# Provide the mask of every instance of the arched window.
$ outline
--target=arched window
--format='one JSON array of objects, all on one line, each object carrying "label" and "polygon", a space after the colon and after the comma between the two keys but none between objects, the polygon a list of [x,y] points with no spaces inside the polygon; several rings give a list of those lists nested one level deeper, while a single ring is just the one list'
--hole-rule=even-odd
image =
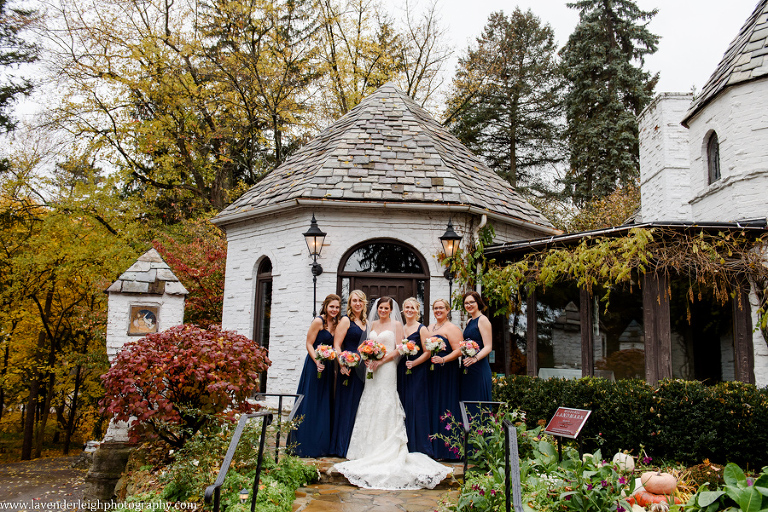
[{"label": "arched window", "polygon": [[[262,347],[269,349],[269,341],[271,310],[272,292],[272,265],[269,258],[264,258],[260,263],[257,269],[255,298],[253,339]],[[260,382],[259,391],[263,393],[267,391],[266,387],[267,381],[267,372],[265,371],[260,376]]]},{"label": "arched window", "polygon": [[373,239],[365,242],[351,248],[342,258],[339,265],[337,292],[342,298],[344,312],[346,308],[346,303],[350,290],[359,289],[366,293],[372,303],[374,299],[384,296],[392,296],[400,305],[405,298],[414,297],[421,303],[422,313],[426,319],[424,304],[429,304],[429,275],[426,260],[412,247],[396,240],[386,239]]},{"label": "arched window", "polygon": [[720,170],[719,143],[716,132],[712,132],[707,142],[707,153],[708,173],[709,185],[720,179],[721,175]]}]

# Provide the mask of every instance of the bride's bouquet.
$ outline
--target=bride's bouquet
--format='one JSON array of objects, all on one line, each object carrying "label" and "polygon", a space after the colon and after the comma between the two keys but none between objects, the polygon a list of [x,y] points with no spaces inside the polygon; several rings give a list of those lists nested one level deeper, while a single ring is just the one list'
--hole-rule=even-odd
[{"label": "bride's bouquet", "polygon": [[[333,347],[328,345],[319,345],[315,350],[316,355],[315,359],[321,363],[324,363],[325,361],[334,360],[337,355]],[[322,372],[318,370],[317,375],[318,379],[322,377]]]},{"label": "bride's bouquet", "polygon": [[[364,340],[358,348],[358,351],[362,359],[367,362],[368,361],[381,360],[386,354],[386,348],[382,343],[368,339],[369,340]],[[367,367],[366,374],[366,379],[373,379],[373,372]]]},{"label": "bride's bouquet", "polygon": [[[414,342],[407,339],[403,339],[401,343],[396,345],[396,349],[400,355],[405,355],[406,357],[416,355],[421,348]],[[405,374],[412,374],[412,369],[408,368]]]},{"label": "bride's bouquet", "polygon": [[[338,359],[340,365],[350,369],[356,367],[359,363],[362,357],[358,353],[351,351],[344,351],[339,354]],[[347,386],[349,382],[348,376],[345,376],[345,379],[342,384],[345,386]]]},{"label": "bride's bouquet", "polygon": [[[480,349],[478,343],[472,340],[467,339],[460,342],[460,349],[463,357],[474,357],[478,353]],[[465,366],[464,370],[464,374],[467,374],[467,369]]]},{"label": "bride's bouquet", "polygon": [[[433,357],[442,350],[446,349],[445,341],[441,338],[436,336],[434,337],[430,337],[425,340],[425,350],[430,350],[432,357]],[[434,363],[432,363],[429,370],[434,370]]]}]

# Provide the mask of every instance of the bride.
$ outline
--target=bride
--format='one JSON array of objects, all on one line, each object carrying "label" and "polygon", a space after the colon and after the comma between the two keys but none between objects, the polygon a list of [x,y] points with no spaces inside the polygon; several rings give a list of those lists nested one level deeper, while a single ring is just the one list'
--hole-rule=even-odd
[{"label": "bride", "polygon": [[396,342],[404,338],[403,326],[396,302],[388,297],[382,297],[375,302],[370,313],[368,339],[373,339],[385,345],[387,351],[385,357],[379,361],[367,362],[368,367],[374,372],[374,379],[367,379],[359,404],[347,454],[349,460],[333,466],[353,484],[360,487],[387,490],[433,488],[450,473],[451,469],[434,461],[424,454],[408,452],[403,408],[397,393]]}]

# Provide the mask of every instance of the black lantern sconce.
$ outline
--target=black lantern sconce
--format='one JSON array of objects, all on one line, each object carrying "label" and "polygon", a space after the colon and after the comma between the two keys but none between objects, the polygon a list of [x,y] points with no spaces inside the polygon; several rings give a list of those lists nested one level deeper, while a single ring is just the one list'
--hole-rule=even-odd
[{"label": "black lantern sconce", "polygon": [[452,305],[452,283],[454,278],[454,274],[451,268],[453,259],[458,249],[460,241],[462,237],[454,231],[451,218],[449,221],[445,233],[439,238],[443,247],[444,252],[448,261],[448,267],[445,272],[445,276],[449,281],[449,301]]},{"label": "black lantern sconce", "polygon": [[303,234],[311,256],[313,257],[312,271],[313,279],[313,317],[317,317],[316,302],[317,277],[323,273],[322,266],[316,261],[321,252],[326,234],[327,233],[320,231],[313,213],[309,230]]}]

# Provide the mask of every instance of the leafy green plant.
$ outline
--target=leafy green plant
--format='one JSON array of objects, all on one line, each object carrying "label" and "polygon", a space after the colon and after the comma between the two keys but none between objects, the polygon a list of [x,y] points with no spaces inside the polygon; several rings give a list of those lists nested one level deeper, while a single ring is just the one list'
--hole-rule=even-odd
[{"label": "leafy green plant", "polygon": [[748,478],[738,464],[728,463],[723,471],[724,484],[721,489],[710,490],[708,483],[704,484],[690,499],[685,505],[675,507],[671,509],[687,512],[714,512],[725,510],[736,512],[759,512],[768,510],[768,467],[764,467],[761,473],[756,479]]}]

